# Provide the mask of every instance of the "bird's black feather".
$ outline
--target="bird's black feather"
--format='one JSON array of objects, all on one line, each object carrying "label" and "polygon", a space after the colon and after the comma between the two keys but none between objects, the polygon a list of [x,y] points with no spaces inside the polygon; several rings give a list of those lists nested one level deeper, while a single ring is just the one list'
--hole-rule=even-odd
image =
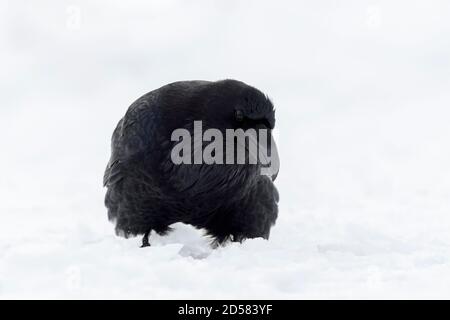
[{"label": "bird's black feather", "polygon": [[[168,231],[171,224],[178,222],[187,223],[199,228],[205,228],[218,244],[230,239],[237,241],[258,237],[268,238],[271,226],[275,223],[278,211],[278,193],[270,178],[259,174],[259,165],[215,164],[174,164],[171,160],[170,155],[175,142],[171,141],[171,134],[175,129],[182,128],[192,131],[193,122],[201,120],[205,129],[216,128],[222,131],[242,127],[251,128],[258,122],[273,130],[275,123],[273,106],[270,100],[258,90],[241,82],[233,80],[224,80],[219,82],[197,81],[176,82],[145,94],[131,105],[125,115],[119,122],[112,136],[112,153],[104,175],[104,184],[107,188],[105,200],[109,219],[114,221],[117,233],[126,237],[141,234],[145,234],[152,230],[162,234]],[[236,123],[234,116],[236,109],[242,110],[248,121]]]}]

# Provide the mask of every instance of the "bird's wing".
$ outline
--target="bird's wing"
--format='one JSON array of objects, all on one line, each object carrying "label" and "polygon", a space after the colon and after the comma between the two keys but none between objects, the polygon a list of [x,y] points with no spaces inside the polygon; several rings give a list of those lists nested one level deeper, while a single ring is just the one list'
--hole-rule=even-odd
[{"label": "bird's wing", "polygon": [[106,186],[116,183],[123,179],[126,166],[127,163],[149,149],[153,141],[151,136],[155,134],[156,116],[155,108],[152,105],[152,96],[144,96],[131,105],[124,117],[120,120],[113,134],[111,147],[112,153],[104,174],[103,184]]},{"label": "bird's wing", "polygon": [[[180,165],[174,165],[170,175],[167,176],[167,182],[178,192],[188,197],[196,197],[196,198],[208,195],[209,197],[214,194],[221,194],[236,185],[245,184],[245,173],[237,171],[244,168],[238,168],[234,166],[227,165],[185,164]],[[244,179],[243,182],[239,179]]]}]

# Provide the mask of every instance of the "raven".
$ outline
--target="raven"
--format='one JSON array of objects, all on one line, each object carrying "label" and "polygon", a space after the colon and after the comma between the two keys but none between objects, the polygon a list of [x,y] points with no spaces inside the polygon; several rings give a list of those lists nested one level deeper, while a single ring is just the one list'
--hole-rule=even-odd
[{"label": "raven", "polygon": [[225,243],[229,240],[241,242],[247,238],[269,238],[270,230],[277,220],[279,195],[273,183],[278,172],[268,175],[261,175],[260,170],[263,165],[259,162],[255,164],[225,164],[187,163],[175,164],[171,157],[175,142],[172,138],[173,131],[181,128],[193,133],[194,121],[201,121],[204,128],[214,128],[225,134],[227,129],[266,129],[270,134],[275,125],[275,113],[273,105],[268,97],[255,88],[237,80],[205,81],[176,81],[146,94],[131,104],[125,115],[119,122],[112,135],[111,156],[104,174],[104,184],[107,188],[105,199],[109,220],[114,222],[116,234],[126,237],[143,235],[142,247],[149,246],[149,234],[153,230],[162,236],[171,230],[170,224],[181,222],[205,229],[208,235],[212,237],[214,246]]}]

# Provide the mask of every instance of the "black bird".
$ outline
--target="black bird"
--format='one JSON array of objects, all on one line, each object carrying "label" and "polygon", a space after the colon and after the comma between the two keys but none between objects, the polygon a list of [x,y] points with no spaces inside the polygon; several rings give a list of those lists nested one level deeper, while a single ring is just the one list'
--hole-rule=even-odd
[{"label": "black bird", "polygon": [[112,153],[104,175],[104,184],[107,188],[105,200],[109,220],[114,222],[116,234],[126,237],[143,234],[142,247],[149,246],[148,236],[152,230],[160,234],[167,234],[172,223],[181,222],[205,229],[212,238],[215,245],[222,244],[228,240],[240,242],[247,238],[263,237],[268,240],[271,227],[275,224],[278,212],[278,193],[272,181],[277,172],[271,177],[260,174],[261,164],[174,164],[171,158],[171,152],[176,142],[171,139],[172,131],[183,127],[193,134],[193,122],[202,120],[203,130],[214,127],[224,133],[226,129],[266,128],[270,134],[275,124],[275,115],[272,102],[260,91],[242,82],[234,80],[223,80],[218,82],[200,81],[182,81],[169,84],[146,94],[133,103],[118,124],[112,136]]}]

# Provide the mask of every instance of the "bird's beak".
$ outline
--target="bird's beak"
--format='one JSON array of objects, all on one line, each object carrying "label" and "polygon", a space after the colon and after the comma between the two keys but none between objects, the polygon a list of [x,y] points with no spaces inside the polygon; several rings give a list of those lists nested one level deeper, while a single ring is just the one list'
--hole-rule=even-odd
[{"label": "bird's beak", "polygon": [[267,155],[267,149],[262,153],[259,154],[264,156],[265,165],[261,168],[261,174],[265,175],[271,178],[272,182],[273,180],[274,182],[278,175],[280,165],[278,152],[276,144],[273,138],[273,136],[271,136],[270,143],[270,156]]},{"label": "bird's beak", "polygon": [[[264,143],[258,143],[257,135],[251,134],[247,136],[249,145],[250,146],[251,144],[252,148],[247,148],[244,143],[244,147],[249,151],[249,156],[256,162],[261,163],[260,174],[267,176],[274,182],[279,172],[279,159],[277,147],[272,135],[270,137],[270,148]],[[260,141],[265,141],[266,138],[260,137]],[[257,150],[257,153],[250,152],[250,150]],[[242,142],[242,140],[238,140],[238,144]],[[270,156],[268,153],[270,150]]]},{"label": "bird's beak", "polygon": [[278,175],[278,172],[280,171],[278,171],[271,176],[272,181],[275,181]]},{"label": "bird's beak", "polygon": [[275,181],[278,175],[279,171],[279,163],[271,157],[272,158],[272,162],[267,166],[262,168],[261,171],[261,173],[269,177],[273,181]]}]

